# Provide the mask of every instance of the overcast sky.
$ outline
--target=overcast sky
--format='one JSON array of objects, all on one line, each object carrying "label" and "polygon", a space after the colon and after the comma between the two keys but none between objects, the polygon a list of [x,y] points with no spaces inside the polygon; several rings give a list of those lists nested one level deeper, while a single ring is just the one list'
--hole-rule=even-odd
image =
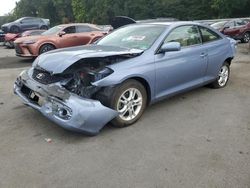
[{"label": "overcast sky", "polygon": [[15,2],[20,1],[18,0],[1,0],[0,12],[0,16],[4,16],[3,15],[8,13],[14,9],[15,7]]}]

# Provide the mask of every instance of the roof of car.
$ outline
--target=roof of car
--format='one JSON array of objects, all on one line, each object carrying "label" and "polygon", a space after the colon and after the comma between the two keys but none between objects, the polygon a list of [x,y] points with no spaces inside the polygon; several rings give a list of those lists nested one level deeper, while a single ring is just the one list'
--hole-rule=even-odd
[{"label": "roof of car", "polygon": [[31,18],[35,18],[40,19],[42,18],[36,17],[23,17],[20,19]]},{"label": "roof of car", "polygon": [[198,25],[202,25],[201,23],[190,21],[176,21],[172,22],[156,22],[142,23],[137,23],[140,24],[147,24],[152,25],[150,24],[155,25],[162,25],[166,26],[175,25],[184,25],[189,24]]},{"label": "roof of car", "polygon": [[62,24],[57,26],[63,27],[76,26],[80,25],[85,26],[93,27],[99,29],[96,25],[88,23],[71,23],[67,24]]}]

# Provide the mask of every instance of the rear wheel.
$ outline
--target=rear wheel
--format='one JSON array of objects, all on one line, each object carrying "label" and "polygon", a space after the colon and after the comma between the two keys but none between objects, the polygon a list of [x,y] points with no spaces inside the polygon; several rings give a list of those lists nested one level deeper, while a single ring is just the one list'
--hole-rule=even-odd
[{"label": "rear wheel", "polygon": [[250,32],[246,32],[243,37],[243,42],[248,43],[250,40]]},{"label": "rear wheel", "polygon": [[111,102],[110,107],[116,110],[119,114],[116,118],[111,121],[112,125],[116,127],[125,127],[131,125],[140,119],[146,107],[147,101],[147,93],[143,85],[139,82],[131,79],[132,80],[128,80],[122,84],[117,87],[114,94],[111,98]]},{"label": "rear wheel", "polygon": [[54,46],[50,44],[44,44],[40,49],[39,51],[39,55],[47,52],[52,50],[56,49],[55,46]]},{"label": "rear wheel", "polygon": [[226,61],[221,68],[218,74],[218,78],[211,84],[212,87],[216,89],[225,87],[227,85],[230,75],[230,67],[228,63]]}]

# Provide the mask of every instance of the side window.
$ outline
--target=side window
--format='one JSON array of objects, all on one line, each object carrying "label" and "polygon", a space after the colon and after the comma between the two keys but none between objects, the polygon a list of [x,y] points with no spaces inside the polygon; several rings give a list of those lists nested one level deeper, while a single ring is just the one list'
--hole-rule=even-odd
[{"label": "side window", "polygon": [[28,21],[31,23],[38,23],[38,19],[34,18],[32,18]]},{"label": "side window", "polygon": [[239,20],[234,21],[236,22],[236,26],[243,26],[247,24],[246,21],[238,19]]},{"label": "side window", "polygon": [[231,22],[226,23],[224,27],[234,28],[235,26],[235,22],[233,21],[229,21]]},{"label": "side window", "polygon": [[164,42],[164,43],[173,42],[178,42],[180,43],[182,47],[190,46],[200,44],[202,43],[201,40],[199,31],[197,27],[195,26],[189,25],[191,26],[182,26],[175,29],[168,35]]},{"label": "side window", "polygon": [[200,26],[200,30],[202,35],[203,44],[204,43],[215,41],[221,39],[221,38],[218,34],[207,28],[201,27]]},{"label": "side window", "polygon": [[29,18],[25,18],[21,20],[21,23],[30,23],[31,19]]},{"label": "side window", "polygon": [[66,28],[63,30],[66,34],[76,33],[76,29],[75,26],[71,26]]},{"label": "side window", "polygon": [[90,27],[86,26],[77,26],[76,28],[76,32],[79,33],[87,32],[91,32],[92,30]]}]

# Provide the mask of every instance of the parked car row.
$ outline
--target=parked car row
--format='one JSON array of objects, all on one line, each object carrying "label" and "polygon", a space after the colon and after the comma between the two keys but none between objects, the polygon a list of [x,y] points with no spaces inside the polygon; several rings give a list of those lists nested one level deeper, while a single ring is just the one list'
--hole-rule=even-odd
[{"label": "parked car row", "polygon": [[49,29],[49,20],[44,19],[40,18],[24,17],[13,22],[5,24],[1,27],[3,31],[1,39],[5,46],[11,48],[15,48],[17,56],[24,57],[36,57],[41,54],[55,49],[76,46],[90,44],[96,41],[112,30],[112,27],[107,25],[101,27],[91,24],[83,24],[79,23],[59,25]]},{"label": "parked car row", "polygon": [[244,19],[232,19],[234,20],[224,21],[218,22],[211,25],[211,26],[219,31],[225,35],[240,41],[246,43],[250,42],[250,20]]},{"label": "parked car row", "polygon": [[3,31],[6,33],[14,33],[18,34],[28,30],[36,30],[40,29],[42,30],[46,30],[49,28],[50,22],[48,19],[39,18],[31,17],[23,17],[13,22],[7,23],[1,26],[2,31]]},{"label": "parked car row", "polygon": [[22,33],[18,34],[13,33],[9,33],[5,34],[4,39],[4,46],[6,46],[10,48],[14,48],[14,44],[15,40],[22,37],[35,36],[40,35],[47,30],[29,30]]},{"label": "parked car row", "polygon": [[56,49],[70,47],[83,45],[90,44],[96,41],[102,37],[107,33],[104,32],[96,26],[92,24],[87,24],[75,23],[73,24],[69,24],[59,25],[52,28],[44,32],[40,36],[35,36],[23,37],[18,39],[14,42],[15,46],[16,54],[17,56],[26,57],[36,57],[41,54]]}]

